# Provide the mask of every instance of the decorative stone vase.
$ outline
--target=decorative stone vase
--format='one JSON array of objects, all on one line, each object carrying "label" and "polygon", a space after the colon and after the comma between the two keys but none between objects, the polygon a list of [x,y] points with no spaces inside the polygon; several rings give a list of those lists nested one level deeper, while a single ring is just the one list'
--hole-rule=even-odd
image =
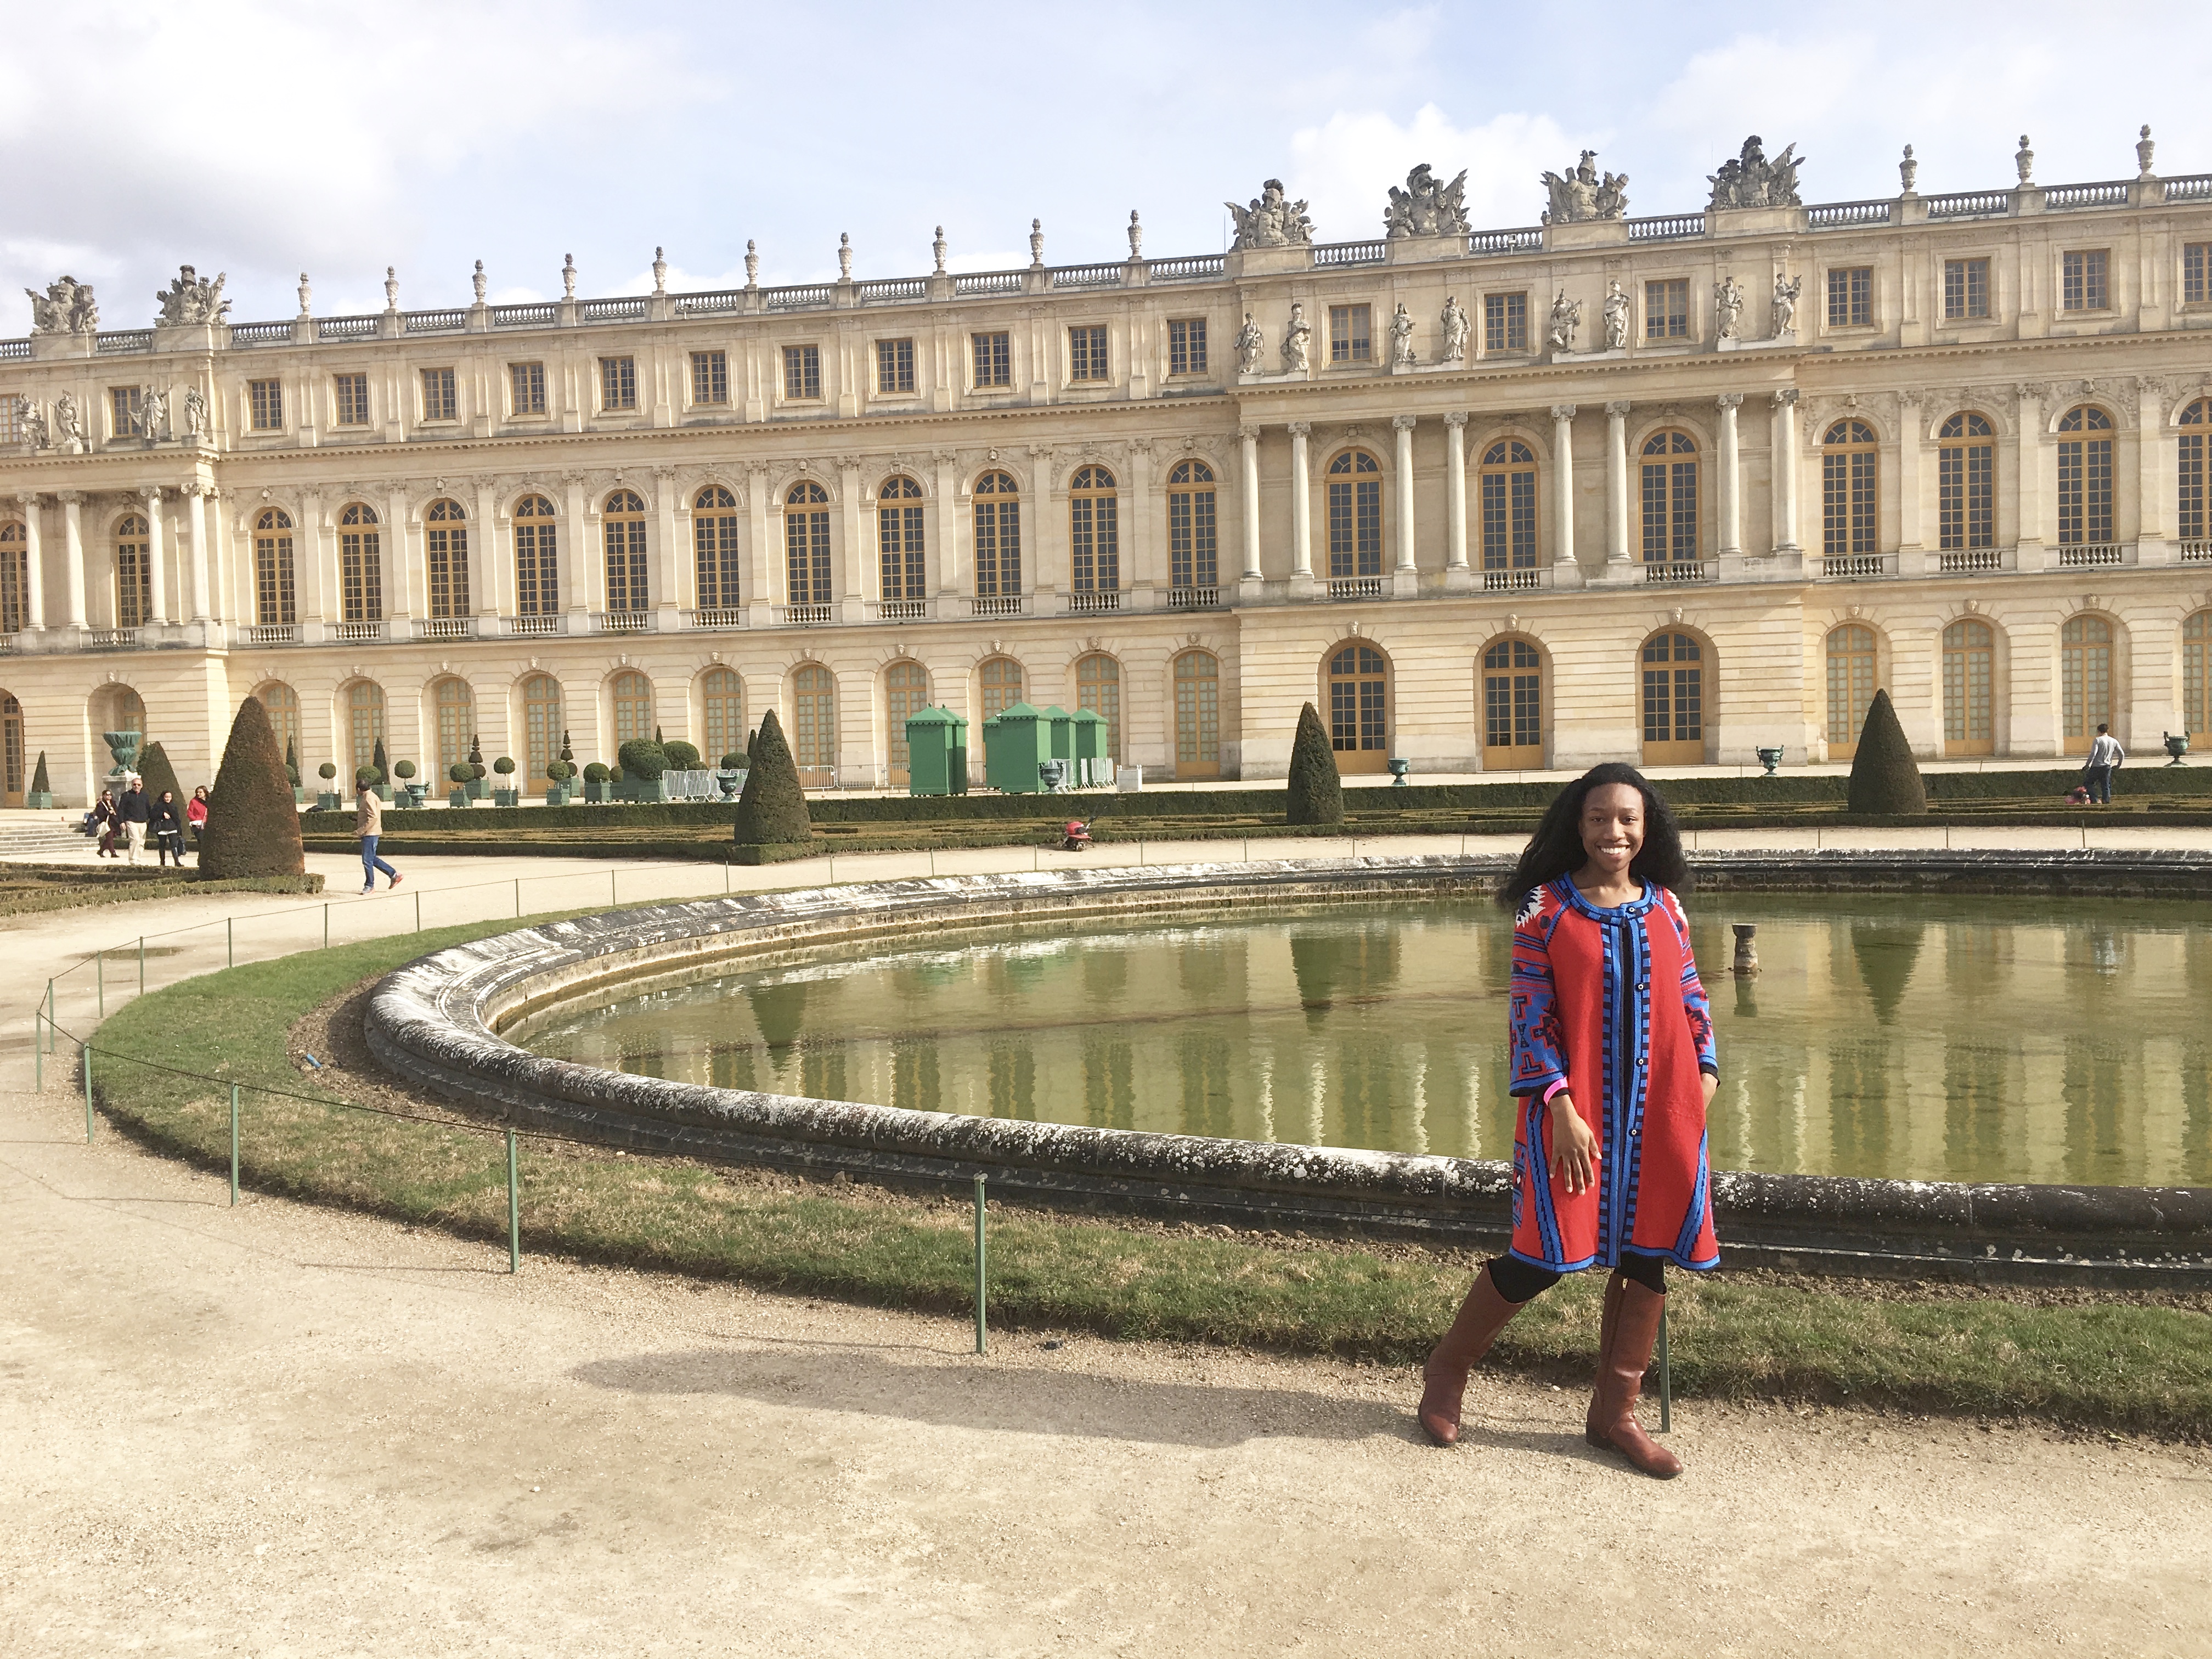
[{"label": "decorative stone vase", "polygon": [[1759,746],[1755,749],[1755,754],[1765,768],[1763,775],[1770,777],[1776,775],[1784,752],[1783,745]]},{"label": "decorative stone vase", "polygon": [[1387,767],[1393,779],[1393,787],[1407,787],[1410,762],[1403,758],[1389,758],[1387,763]]},{"label": "decorative stone vase", "polygon": [[102,734],[104,741],[110,749],[117,774],[130,774],[143,742],[143,733],[132,732],[109,732]]},{"label": "decorative stone vase", "polygon": [[747,775],[744,771],[718,769],[714,774],[716,783],[725,801],[733,799],[741,793]]},{"label": "decorative stone vase", "polygon": [[2191,745],[2191,735],[2186,732],[2178,734],[2171,733],[2162,734],[2164,746],[2171,757],[2167,765],[2180,765]]},{"label": "decorative stone vase", "polygon": [[425,805],[428,791],[428,785],[419,782],[409,782],[403,787],[408,798],[408,804],[411,808],[420,809]]}]

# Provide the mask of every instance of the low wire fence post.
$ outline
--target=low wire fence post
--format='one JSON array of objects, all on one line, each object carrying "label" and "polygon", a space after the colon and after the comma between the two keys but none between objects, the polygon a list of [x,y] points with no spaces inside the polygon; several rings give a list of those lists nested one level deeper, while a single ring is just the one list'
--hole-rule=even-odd
[{"label": "low wire fence post", "polygon": [[143,934],[139,939],[137,950],[138,958],[139,994],[142,998],[145,993],[145,939]]},{"label": "low wire fence post", "polygon": [[326,902],[323,908],[324,911],[323,946],[326,951],[329,947],[330,913],[330,905]]},{"label": "low wire fence post", "polygon": [[43,1092],[43,1062],[45,1053],[46,1033],[43,1023],[43,1010],[34,1010],[34,1091]]},{"label": "low wire fence post", "polygon": [[226,933],[227,968],[235,968],[234,951],[234,919],[226,917]]},{"label": "low wire fence post", "polygon": [[974,1178],[975,1214],[974,1218],[975,1287],[975,1352],[979,1356],[987,1353],[987,1279],[986,1176],[979,1174]]},{"label": "low wire fence post", "polygon": [[86,1136],[88,1146],[93,1142],[94,1112],[93,1086],[93,1054],[88,1041],[82,1046],[82,1079],[85,1100]]},{"label": "low wire fence post", "polygon": [[520,1256],[519,1224],[519,1181],[517,1134],[511,1127],[506,1133],[506,1143],[510,1274],[518,1273]]},{"label": "low wire fence post", "polygon": [[104,1019],[104,952],[96,951],[94,954],[97,1007],[98,1017]]},{"label": "low wire fence post", "polygon": [[229,1200],[231,1207],[236,1207],[239,1199],[240,1176],[240,1086],[233,1083],[229,1093],[230,1164],[229,1173]]},{"label": "low wire fence post", "polygon": [[514,885],[514,900],[515,918],[520,919],[522,913],[520,892],[520,878],[516,877]]}]

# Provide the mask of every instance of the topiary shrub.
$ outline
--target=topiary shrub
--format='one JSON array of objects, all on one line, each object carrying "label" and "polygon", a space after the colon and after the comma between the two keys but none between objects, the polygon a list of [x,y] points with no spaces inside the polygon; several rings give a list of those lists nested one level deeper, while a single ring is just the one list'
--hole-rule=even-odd
[{"label": "topiary shrub", "polygon": [[373,782],[381,784],[390,775],[391,769],[383,739],[380,737],[375,739],[370,765],[376,775]]},{"label": "topiary shrub", "polygon": [[356,781],[357,788],[364,786],[374,788],[383,781],[382,776],[374,766],[364,766],[356,769]]},{"label": "topiary shrub", "polygon": [[576,775],[576,769],[572,763],[556,759],[548,764],[545,775],[548,781],[557,785],[565,783]]},{"label": "topiary shrub", "polygon": [[[266,709],[258,698],[249,695],[242,702],[228,738],[209,802],[209,817],[202,836],[198,874],[204,880],[305,874],[304,856],[295,804]],[[336,771],[326,764],[325,776]]]},{"label": "topiary shrub", "polygon": [[163,790],[170,791],[175,803],[181,806],[186,797],[161,744],[157,742],[148,745],[136,764],[149,802],[158,802]]},{"label": "topiary shrub", "polygon": [[510,757],[501,756],[495,759],[492,764],[492,769],[502,777],[514,774],[517,769],[515,762]]},{"label": "topiary shrub", "polygon": [[610,769],[602,763],[593,762],[586,765],[583,769],[583,775],[586,782],[597,784],[605,784],[610,780]]},{"label": "topiary shrub", "polygon": [[327,782],[335,779],[337,774],[337,769],[334,762],[326,761],[318,767],[318,775]]},{"label": "topiary shrub", "polygon": [[720,769],[726,770],[741,770],[745,769],[749,758],[746,754],[740,752],[724,753],[720,761]]},{"label": "topiary shrub", "polygon": [[404,759],[395,764],[393,769],[395,775],[404,781],[411,780],[417,775],[417,768],[412,761]]},{"label": "topiary shrub", "polygon": [[569,730],[564,728],[562,736],[562,742],[558,757],[564,762],[573,763],[574,759],[571,744]]},{"label": "topiary shrub", "polygon": [[1869,709],[1855,754],[1847,788],[1847,809],[1850,813],[1887,816],[1923,814],[1929,810],[1925,786],[1886,689],[1877,690]]},{"label": "topiary shrub", "polygon": [[1343,822],[1344,813],[1340,776],[1328,733],[1313,702],[1304,703],[1295,734],[1286,787],[1286,822],[1291,824],[1334,824]]},{"label": "topiary shrub", "polygon": [[657,740],[635,738],[621,744],[617,751],[619,763],[623,776],[646,782],[658,781],[672,763],[664,746]]},{"label": "topiary shrub", "polygon": [[680,771],[696,771],[703,769],[703,758],[696,746],[685,740],[678,739],[664,743],[661,746],[665,754],[667,769]]},{"label": "topiary shrub", "polygon": [[290,782],[295,788],[299,787],[301,779],[295,741],[288,738],[284,759],[286,773]]},{"label": "topiary shrub", "polygon": [[477,775],[477,769],[465,761],[453,763],[448,769],[447,776],[453,784],[465,786],[472,781]]},{"label": "topiary shrub", "polygon": [[751,764],[735,816],[734,841],[740,846],[763,846],[811,842],[812,836],[811,821],[794,763],[774,709],[765,714],[751,745]]},{"label": "topiary shrub", "polygon": [[51,793],[46,752],[42,750],[38,756],[32,787],[33,793],[43,795]]}]

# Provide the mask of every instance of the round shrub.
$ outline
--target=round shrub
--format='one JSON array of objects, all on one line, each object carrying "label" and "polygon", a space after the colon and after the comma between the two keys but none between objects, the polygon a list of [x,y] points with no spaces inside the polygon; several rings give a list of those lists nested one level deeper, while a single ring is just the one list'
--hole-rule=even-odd
[{"label": "round shrub", "polygon": [[492,769],[503,777],[512,775],[516,771],[516,763],[510,757],[501,756],[494,760]]},{"label": "round shrub", "polygon": [[667,741],[662,744],[668,770],[695,771],[703,769],[703,758],[696,746],[684,739]]},{"label": "round shrub", "polygon": [[318,769],[318,775],[327,781],[334,779],[337,774],[337,769],[335,763],[327,761],[319,765]]},{"label": "round shrub", "polygon": [[609,781],[610,769],[602,763],[593,762],[586,765],[583,770],[583,775],[587,783],[604,784]]},{"label": "round shrub", "polygon": [[744,770],[748,763],[748,757],[744,752],[733,751],[722,755],[720,762],[720,769],[726,770]]},{"label": "round shrub", "polygon": [[548,764],[545,774],[547,781],[556,785],[564,783],[575,775],[576,769],[572,763],[556,759]]},{"label": "round shrub", "polygon": [[672,763],[660,743],[651,739],[634,738],[621,744],[618,750],[618,760],[624,776],[647,782],[657,781]]},{"label": "round shrub", "polygon": [[413,761],[404,759],[396,763],[393,769],[394,774],[403,781],[411,780],[417,775],[417,768]]},{"label": "round shrub", "polygon": [[465,786],[474,780],[477,775],[476,769],[466,762],[455,762],[448,769],[447,777],[453,783]]},{"label": "round shrub", "polygon": [[356,769],[355,775],[356,785],[374,787],[384,782],[382,775],[374,766],[364,766]]}]

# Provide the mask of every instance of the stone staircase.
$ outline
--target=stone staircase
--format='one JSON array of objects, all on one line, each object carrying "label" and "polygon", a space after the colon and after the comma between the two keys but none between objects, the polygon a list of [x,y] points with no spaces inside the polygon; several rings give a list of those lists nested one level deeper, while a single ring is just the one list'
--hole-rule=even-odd
[{"label": "stone staircase", "polygon": [[0,860],[54,861],[73,862],[90,857],[96,843],[75,831],[72,826],[82,819],[82,811],[37,812],[20,810],[0,812]]}]

